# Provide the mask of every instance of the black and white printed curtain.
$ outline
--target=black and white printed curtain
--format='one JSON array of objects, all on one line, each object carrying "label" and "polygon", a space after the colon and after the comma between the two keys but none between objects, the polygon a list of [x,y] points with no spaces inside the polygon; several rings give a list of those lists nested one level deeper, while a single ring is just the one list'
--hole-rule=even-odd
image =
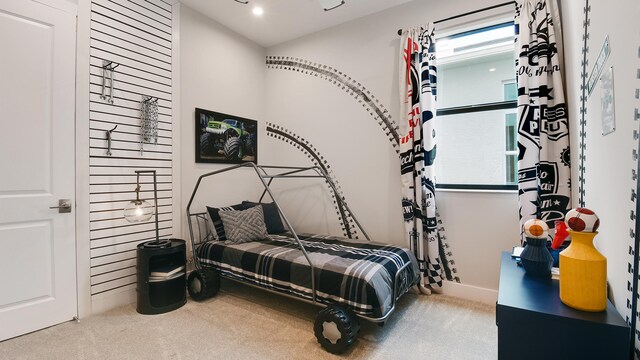
[{"label": "black and white printed curtain", "polygon": [[553,230],[555,220],[561,220],[571,207],[570,188],[570,163],[568,117],[565,99],[563,74],[564,70],[561,28],[557,0],[520,0],[516,7],[515,25],[516,29],[516,71],[518,90],[518,146],[519,150],[518,167],[518,179],[521,237],[524,222],[533,218],[543,219]]},{"label": "black and white printed curtain", "polygon": [[424,293],[438,292],[442,288],[444,267],[448,265],[439,257],[440,238],[437,224],[435,196],[435,166],[436,146],[434,124],[436,109],[437,80],[434,30],[432,23],[425,28],[421,27],[403,31],[401,44],[403,44],[400,56],[400,89],[402,118],[399,130],[400,138],[401,179],[403,190],[402,202],[407,240],[418,261],[422,275],[420,290]]}]

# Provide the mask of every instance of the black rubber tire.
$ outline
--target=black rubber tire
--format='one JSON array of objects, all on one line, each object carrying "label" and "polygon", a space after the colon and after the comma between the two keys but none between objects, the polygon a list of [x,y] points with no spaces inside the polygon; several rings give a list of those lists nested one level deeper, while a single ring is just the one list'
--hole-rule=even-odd
[{"label": "black rubber tire", "polygon": [[255,144],[255,135],[253,134],[249,134],[244,136],[244,144],[246,151],[245,150],[246,155],[253,156],[255,156],[256,151]]},{"label": "black rubber tire", "polygon": [[227,129],[224,133],[224,138],[225,142],[229,139],[233,137],[239,137],[239,136],[238,132],[233,129]]},{"label": "black rubber tire", "polygon": [[215,153],[215,139],[213,135],[209,133],[203,133],[200,137],[200,150],[203,155],[214,155]]},{"label": "black rubber tire", "polygon": [[243,156],[242,145],[241,140],[237,137],[230,137],[226,142],[224,146],[224,150],[225,158],[229,160],[241,160]]},{"label": "black rubber tire", "polygon": [[191,298],[197,301],[201,301],[212,297],[218,293],[220,286],[220,277],[218,272],[213,269],[199,269],[191,272],[188,277],[187,282],[187,286],[188,292]]},{"label": "black rubber tire", "polygon": [[[350,311],[338,305],[329,305],[317,314],[314,324],[314,333],[318,341],[323,348],[329,352],[335,354],[343,354],[356,340],[360,330],[360,325],[356,316]],[[324,323],[334,323],[340,333],[340,337],[335,344],[324,336]]]}]

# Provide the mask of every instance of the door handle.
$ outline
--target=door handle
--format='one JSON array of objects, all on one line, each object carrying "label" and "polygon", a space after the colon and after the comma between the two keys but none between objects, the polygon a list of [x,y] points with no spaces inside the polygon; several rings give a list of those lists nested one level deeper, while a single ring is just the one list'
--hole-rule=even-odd
[{"label": "door handle", "polygon": [[71,201],[70,199],[60,199],[59,202],[59,206],[49,207],[51,209],[58,209],[59,213],[70,213],[72,208]]}]

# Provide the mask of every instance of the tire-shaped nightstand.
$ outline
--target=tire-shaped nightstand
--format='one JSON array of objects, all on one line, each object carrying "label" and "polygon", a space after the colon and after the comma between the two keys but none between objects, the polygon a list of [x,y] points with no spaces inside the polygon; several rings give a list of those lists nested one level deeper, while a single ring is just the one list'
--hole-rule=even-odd
[{"label": "tire-shaped nightstand", "polygon": [[[153,241],[142,243],[137,246],[137,312],[143,314],[158,314],[168,312],[183,306],[186,302],[186,245],[185,240],[171,239],[163,246],[156,246]],[[151,276],[153,272],[157,276]],[[157,274],[169,274],[164,276]]]}]

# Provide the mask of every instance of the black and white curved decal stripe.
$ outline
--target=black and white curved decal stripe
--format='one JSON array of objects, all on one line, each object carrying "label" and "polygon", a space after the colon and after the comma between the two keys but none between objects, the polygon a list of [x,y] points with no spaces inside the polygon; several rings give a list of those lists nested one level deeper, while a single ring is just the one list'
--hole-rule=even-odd
[{"label": "black and white curved decal stripe", "polygon": [[292,145],[302,151],[311,160],[313,164],[321,168],[326,173],[337,189],[337,194],[333,192],[330,186],[328,185],[334,206],[342,228],[344,236],[348,238],[358,238],[355,222],[351,214],[348,210],[342,203],[337,201],[336,196],[345,199],[342,191],[327,161],[317,150],[309,141],[280,126],[268,122],[266,128],[267,135]]},{"label": "black and white curved decal stripe", "polygon": [[298,58],[281,56],[266,56],[266,66],[271,69],[281,69],[294,71],[322,78],[331,82],[354,97],[362,106],[366,108],[370,115],[377,121],[379,126],[384,130],[387,137],[397,154],[399,151],[398,145],[400,138],[397,125],[393,120],[388,110],[380,102],[375,96],[360,83],[346,74],[332,67],[312,62]]},{"label": "black and white curved decal stripe", "polygon": [[634,97],[636,101],[636,105],[633,116],[635,123],[633,134],[633,138],[635,141],[634,147],[632,151],[633,167],[631,171],[631,176],[635,181],[634,186],[631,190],[631,202],[632,208],[630,217],[631,224],[628,255],[630,259],[628,263],[628,277],[627,287],[628,291],[627,304],[627,308],[630,314],[626,318],[628,324],[630,325],[634,340],[633,343],[633,351],[636,358],[640,358],[640,333],[637,329],[640,322],[640,314],[638,311],[638,302],[640,298],[638,287],[640,272],[638,268],[640,265],[638,261],[639,257],[640,225],[640,206],[638,203],[640,175],[640,164],[639,160],[640,148],[639,142],[640,136],[638,129],[638,122],[640,122],[640,46],[638,46],[638,68],[636,72],[636,87]]},{"label": "black and white curved decal stripe", "polygon": [[585,194],[585,167],[586,131],[586,120],[587,106],[586,106],[588,95],[587,87],[588,79],[588,60],[587,58],[589,50],[588,44],[589,36],[589,24],[590,26],[589,13],[592,10],[589,4],[589,0],[586,0],[584,10],[585,19],[583,23],[584,28],[582,53],[583,57],[582,62],[581,76],[582,84],[581,82],[580,111],[580,131],[579,136],[580,138],[579,145],[579,203],[580,207],[585,207],[585,202],[584,198]]}]

